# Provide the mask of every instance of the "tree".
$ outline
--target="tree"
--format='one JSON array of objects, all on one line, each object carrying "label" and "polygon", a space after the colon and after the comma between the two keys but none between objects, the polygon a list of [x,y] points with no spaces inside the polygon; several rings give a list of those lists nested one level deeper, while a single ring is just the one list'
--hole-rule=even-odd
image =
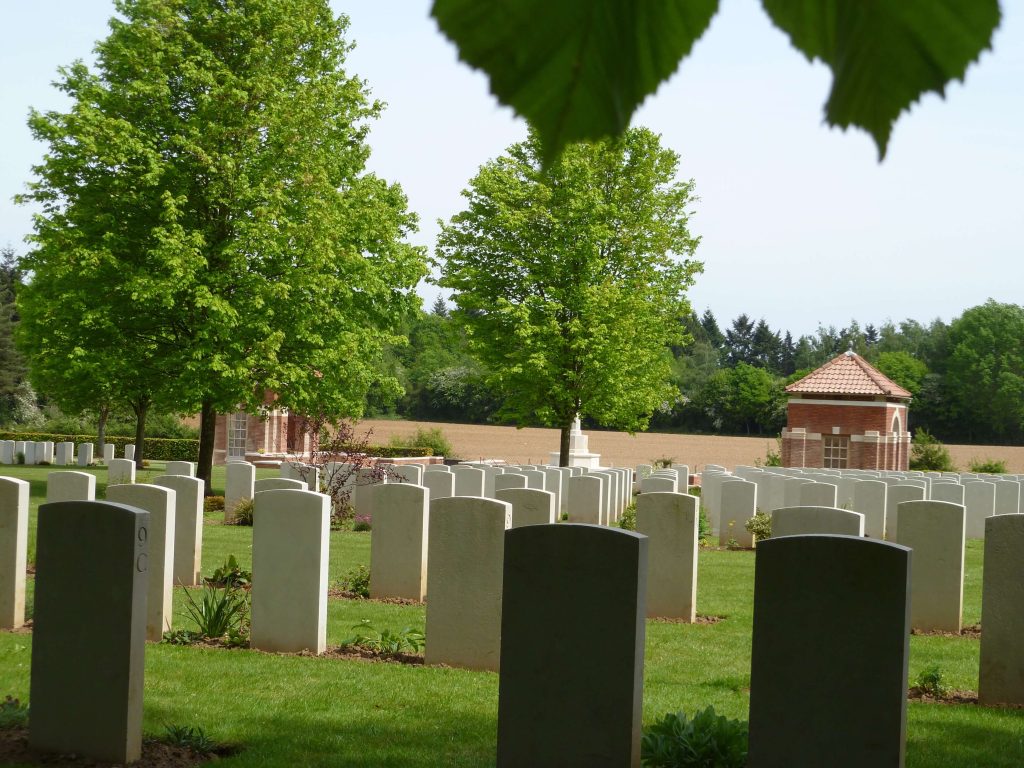
[{"label": "tree", "polygon": [[661,147],[657,136],[647,129],[629,129],[621,140],[575,145],[546,170],[542,167],[543,150],[535,133],[483,167],[465,191],[468,207],[442,228],[436,251],[442,260],[440,285],[453,290],[454,314],[467,329],[472,350],[477,352],[506,397],[502,412],[524,423],[539,423],[561,428],[560,462],[567,464],[570,428],[577,414],[611,427],[632,431],[646,427],[652,411],[678,394],[668,382],[671,355],[666,346],[682,342],[681,320],[691,311],[684,295],[700,265],[690,259],[699,241],[688,232],[689,207],[693,204],[693,182],[677,182],[678,154]]},{"label": "tree", "polygon": [[26,370],[25,361],[14,344],[14,332],[19,320],[15,302],[16,296],[22,280],[22,272],[13,248],[5,247],[0,250],[0,425],[13,419],[19,393],[22,393],[26,382]]},{"label": "tree", "polygon": [[[461,59],[489,74],[491,92],[537,128],[549,162],[570,142],[621,135],[642,101],[671,76],[707,28],[718,8],[718,0],[689,0],[685,2],[639,3],[622,0],[564,0],[554,3],[537,0],[434,0],[432,13],[442,30],[458,46]],[[1001,17],[998,0],[937,0],[931,2],[820,0],[813,2],[762,0],[769,17],[809,60],[819,60],[831,68],[834,82],[824,109],[827,124],[840,127],[859,126],[871,134],[883,158],[895,120],[926,92],[943,93],[952,79],[962,79],[968,66],[988,47]]]},{"label": "tree", "polygon": [[[410,290],[425,273],[423,253],[403,241],[416,224],[400,188],[365,172],[367,121],[379,115],[380,105],[369,100],[364,82],[345,73],[347,19],[333,15],[326,0],[250,0],[240,4],[215,0],[118,0],[110,35],[97,46],[97,73],[78,63],[62,70],[58,87],[72,97],[71,111],[31,115],[30,127],[49,150],[25,199],[43,205],[27,265],[41,285],[24,307],[40,316],[62,294],[44,293],[50,274],[74,274],[97,314],[106,313],[101,333],[89,327],[44,351],[67,359],[79,344],[98,360],[116,396],[132,396],[142,431],[147,405],[155,400],[177,410],[201,410],[200,476],[209,481],[216,413],[262,408],[267,389],[278,393],[278,403],[291,409],[326,408],[334,415],[358,415],[373,384],[396,390],[380,364],[385,343],[396,339],[395,326],[416,304]],[[135,370],[146,390],[128,394],[122,389]],[[96,347],[109,344],[113,332],[117,348],[106,358]]]},{"label": "tree", "polygon": [[951,323],[948,333],[949,353],[946,375],[946,387],[953,401],[951,406],[962,430],[973,438],[985,437],[1005,441],[1024,438],[1024,307],[990,300],[983,305],[969,309]]},{"label": "tree", "polygon": [[733,432],[777,432],[785,424],[785,395],[780,381],[765,369],[741,362],[734,367],[721,370],[712,376],[698,396],[698,404],[708,415],[717,429]]},{"label": "tree", "polygon": [[916,398],[922,387],[926,376],[929,372],[925,364],[908,353],[904,352],[885,352],[880,354],[874,364],[876,368],[897,384],[906,389]]}]

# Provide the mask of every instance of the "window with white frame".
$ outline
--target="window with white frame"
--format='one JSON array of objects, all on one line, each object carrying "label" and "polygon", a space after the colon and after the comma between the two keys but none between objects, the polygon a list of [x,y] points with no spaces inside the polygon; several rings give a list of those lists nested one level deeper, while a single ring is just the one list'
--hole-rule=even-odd
[{"label": "window with white frame", "polygon": [[847,436],[825,435],[823,438],[823,467],[830,469],[844,469],[848,467],[848,454],[849,440]]}]

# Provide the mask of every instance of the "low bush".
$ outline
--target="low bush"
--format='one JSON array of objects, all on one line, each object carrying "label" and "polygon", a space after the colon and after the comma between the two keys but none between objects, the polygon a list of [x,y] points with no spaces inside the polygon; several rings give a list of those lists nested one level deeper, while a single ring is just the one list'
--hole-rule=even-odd
[{"label": "low bush", "polygon": [[426,454],[418,455],[432,455],[450,457],[454,457],[454,450],[452,445],[440,428],[428,428],[418,427],[415,433],[410,437],[392,436],[389,441],[389,447],[405,449],[417,448],[421,447],[429,449]]},{"label": "low bush", "polygon": [[342,641],[340,645],[341,649],[352,648],[358,648],[382,656],[393,656],[404,653],[416,654],[422,650],[424,643],[424,636],[421,631],[406,627],[399,631],[394,631],[388,628],[380,630],[375,629],[368,620],[364,620],[351,628],[357,632],[351,637]]},{"label": "low bush", "polygon": [[29,716],[29,705],[23,704],[17,699],[7,695],[0,703],[0,728],[10,728],[27,725]]},{"label": "low bush", "polygon": [[254,507],[254,503],[253,499],[241,499],[234,507],[232,511],[231,524],[250,527],[253,525]]},{"label": "low bush", "polygon": [[957,471],[949,452],[945,446],[925,430],[921,428],[916,431],[913,438],[909,463],[909,469],[919,471],[933,471],[949,472]]},{"label": "low bush", "polygon": [[916,686],[922,694],[928,695],[937,698],[941,698],[947,694],[949,690],[944,681],[944,676],[942,671],[938,665],[931,665],[920,672],[916,679]]},{"label": "low bush", "polygon": [[204,578],[205,585],[213,587],[247,588],[251,585],[252,575],[251,571],[242,569],[235,556],[230,554],[224,564],[216,569],[211,576]]},{"label": "low bush", "polygon": [[224,510],[225,506],[225,496],[208,496],[204,498],[204,513],[208,514]]},{"label": "low bush", "polygon": [[370,595],[369,588],[370,574],[370,570],[362,565],[360,565],[350,571],[339,581],[339,589],[353,597],[368,599]]},{"label": "low bush", "polygon": [[1003,474],[1007,473],[1007,463],[1003,460],[986,458],[982,460],[976,459],[971,459],[968,466],[971,472],[983,474]]},{"label": "low bush", "polygon": [[766,540],[771,538],[771,515],[763,512],[758,511],[756,514],[745,522],[744,526],[747,531],[753,535],[755,543],[758,541]]},{"label": "low bush", "polygon": [[372,520],[370,515],[366,515],[354,514],[352,530],[356,532],[367,532],[372,530]]},{"label": "low bush", "polygon": [[729,719],[716,713],[712,706],[695,713],[691,721],[684,712],[667,714],[644,731],[641,748],[643,765],[649,768],[742,768],[746,766],[748,746],[748,725],[745,721]]},{"label": "low bush", "polygon": [[635,502],[632,502],[624,509],[619,521],[619,527],[625,530],[636,531],[636,519],[637,511]]}]

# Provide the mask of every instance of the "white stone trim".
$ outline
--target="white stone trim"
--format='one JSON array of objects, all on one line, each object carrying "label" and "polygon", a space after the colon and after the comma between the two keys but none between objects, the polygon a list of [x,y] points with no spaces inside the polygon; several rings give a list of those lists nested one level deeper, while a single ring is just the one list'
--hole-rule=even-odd
[{"label": "white stone trim", "polygon": [[787,404],[829,405],[846,406],[873,407],[892,407],[898,409],[906,409],[908,405],[899,403],[894,403],[886,401],[872,401],[838,400],[804,399],[802,398],[792,397],[788,399]]}]

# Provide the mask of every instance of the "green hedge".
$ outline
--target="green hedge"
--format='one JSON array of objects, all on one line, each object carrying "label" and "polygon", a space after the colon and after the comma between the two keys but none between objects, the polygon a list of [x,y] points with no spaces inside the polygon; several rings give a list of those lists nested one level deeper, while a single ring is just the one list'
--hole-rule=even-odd
[{"label": "green hedge", "polygon": [[382,445],[370,445],[365,448],[365,452],[371,456],[386,458],[418,457],[433,456],[432,449],[427,447],[398,447]]},{"label": "green hedge", "polygon": [[[146,438],[143,454],[143,459],[163,461],[179,460],[184,461],[198,461],[199,441],[194,439]],[[55,443],[66,442],[98,444],[96,435],[71,435],[24,432],[0,432],[0,440],[31,441],[38,442],[51,441]],[[125,445],[135,443],[135,437],[117,436],[106,436],[106,443],[115,445],[116,456],[123,457]],[[99,460],[103,456],[95,456]]]}]

